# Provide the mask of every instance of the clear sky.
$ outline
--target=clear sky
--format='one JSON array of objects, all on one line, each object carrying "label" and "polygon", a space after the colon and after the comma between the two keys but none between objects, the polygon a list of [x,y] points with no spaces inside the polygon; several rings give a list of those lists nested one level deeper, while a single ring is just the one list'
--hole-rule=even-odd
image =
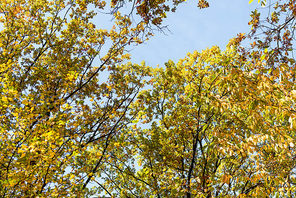
[{"label": "clear sky", "polygon": [[175,13],[170,13],[164,23],[164,25],[168,25],[170,32],[167,32],[167,35],[157,32],[154,37],[150,39],[147,43],[137,46],[131,51],[132,57],[132,62],[139,63],[143,60],[145,60],[147,65],[155,67],[158,63],[161,66],[170,59],[177,62],[180,58],[184,58],[187,53],[196,50],[200,51],[210,46],[218,45],[221,49],[225,49],[228,41],[239,33],[249,33],[250,29],[248,23],[251,19],[250,14],[257,7],[261,6],[255,1],[249,5],[249,0],[209,0],[210,7],[206,9],[200,10],[197,6],[197,0],[188,0],[187,2],[180,5]]}]

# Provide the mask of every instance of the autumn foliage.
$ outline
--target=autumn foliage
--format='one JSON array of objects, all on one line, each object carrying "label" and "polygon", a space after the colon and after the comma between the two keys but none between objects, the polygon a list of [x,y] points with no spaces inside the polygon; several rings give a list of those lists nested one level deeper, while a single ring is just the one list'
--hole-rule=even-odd
[{"label": "autumn foliage", "polygon": [[[293,51],[296,10],[296,0],[276,1],[272,2],[258,1],[270,11],[267,17],[256,10],[250,13],[250,35],[240,34],[231,40],[224,51],[216,46],[197,52],[190,53],[178,62],[169,61],[163,66],[157,68],[128,62],[130,58],[129,49],[145,42],[158,30],[163,30],[162,21],[168,12],[175,12],[182,0],[129,1],[115,0],[108,2],[97,0],[1,0],[0,7],[0,168],[0,197],[86,197],[106,195],[113,197],[296,197],[296,148],[295,144],[296,118],[295,102],[296,98],[295,77],[296,69]],[[96,27],[95,16],[111,16],[110,27]],[[196,7],[203,8],[210,6],[206,0],[199,0]],[[248,41],[251,45],[243,46],[241,41]]]}]

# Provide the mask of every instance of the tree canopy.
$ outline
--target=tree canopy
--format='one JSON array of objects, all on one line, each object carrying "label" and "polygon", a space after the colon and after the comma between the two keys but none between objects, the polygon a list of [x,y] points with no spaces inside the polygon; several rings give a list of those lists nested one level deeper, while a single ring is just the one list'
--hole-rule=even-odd
[{"label": "tree canopy", "polygon": [[[240,34],[230,40],[224,52],[217,46],[190,53],[178,62],[168,61],[164,66],[158,67],[147,66],[144,62],[136,64],[130,62],[130,47],[142,44],[164,27],[162,21],[168,12],[175,12],[182,0],[129,1],[115,0],[108,2],[97,0],[2,0],[0,6],[0,120],[0,197],[88,197],[105,195],[112,197],[296,197],[296,149],[296,116],[295,101],[296,97],[295,78],[294,38],[296,11],[296,0],[257,1],[268,10],[266,17],[256,9],[251,13],[250,34]],[[98,27],[93,23],[96,15],[111,16],[110,28]],[[201,9],[210,7],[206,0],[199,0],[196,5]]]}]

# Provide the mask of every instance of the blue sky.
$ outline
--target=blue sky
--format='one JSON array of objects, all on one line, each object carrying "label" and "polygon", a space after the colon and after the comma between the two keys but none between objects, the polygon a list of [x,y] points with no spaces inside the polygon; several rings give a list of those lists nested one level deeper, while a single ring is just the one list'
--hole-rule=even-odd
[{"label": "blue sky", "polygon": [[200,10],[197,6],[197,1],[189,0],[189,1],[180,5],[175,13],[170,13],[164,23],[164,25],[168,25],[170,32],[167,32],[167,35],[159,32],[145,44],[137,46],[131,51],[133,63],[139,63],[143,60],[145,60],[147,65],[155,67],[158,63],[161,66],[170,59],[177,62],[180,58],[184,58],[188,52],[192,52],[196,50],[200,51],[210,46],[218,45],[221,49],[225,49],[228,41],[239,33],[248,33],[250,30],[248,23],[251,19],[250,14],[256,7],[261,7],[255,1],[249,5],[248,0],[218,0],[220,1],[209,0],[210,7],[206,9]]},{"label": "blue sky", "polygon": [[[209,0],[210,6],[209,8],[201,10],[197,7],[197,0],[188,0],[187,2],[180,4],[176,12],[174,13],[169,13],[167,19],[165,19],[163,25],[168,25],[170,31],[166,31],[166,35],[160,32],[155,32],[155,36],[145,43],[138,46],[134,46],[131,52],[132,56],[131,62],[138,63],[145,59],[146,64],[153,67],[159,64],[161,66],[170,59],[177,62],[180,58],[184,58],[187,53],[196,50],[200,51],[208,47],[217,45],[222,49],[224,49],[229,40],[234,37],[239,33],[247,33],[251,30],[247,23],[251,20],[250,13],[256,8],[261,7],[255,1],[249,5],[249,0]],[[94,19],[98,28],[105,28],[110,29],[113,23],[107,15],[100,15],[100,16]],[[0,23],[0,30],[2,30],[2,26]]]}]

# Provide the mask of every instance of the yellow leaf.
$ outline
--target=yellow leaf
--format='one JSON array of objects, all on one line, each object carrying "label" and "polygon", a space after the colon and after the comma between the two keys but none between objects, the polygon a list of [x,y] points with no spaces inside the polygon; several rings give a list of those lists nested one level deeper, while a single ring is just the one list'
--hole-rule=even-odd
[{"label": "yellow leaf", "polygon": [[296,98],[296,90],[292,90],[290,93],[292,98]]},{"label": "yellow leaf", "polygon": [[225,175],[227,174],[223,175],[222,180],[223,183],[229,184],[230,182],[231,175]]},{"label": "yellow leaf", "polygon": [[70,180],[73,180],[75,177],[75,175],[71,174],[70,176]]}]

